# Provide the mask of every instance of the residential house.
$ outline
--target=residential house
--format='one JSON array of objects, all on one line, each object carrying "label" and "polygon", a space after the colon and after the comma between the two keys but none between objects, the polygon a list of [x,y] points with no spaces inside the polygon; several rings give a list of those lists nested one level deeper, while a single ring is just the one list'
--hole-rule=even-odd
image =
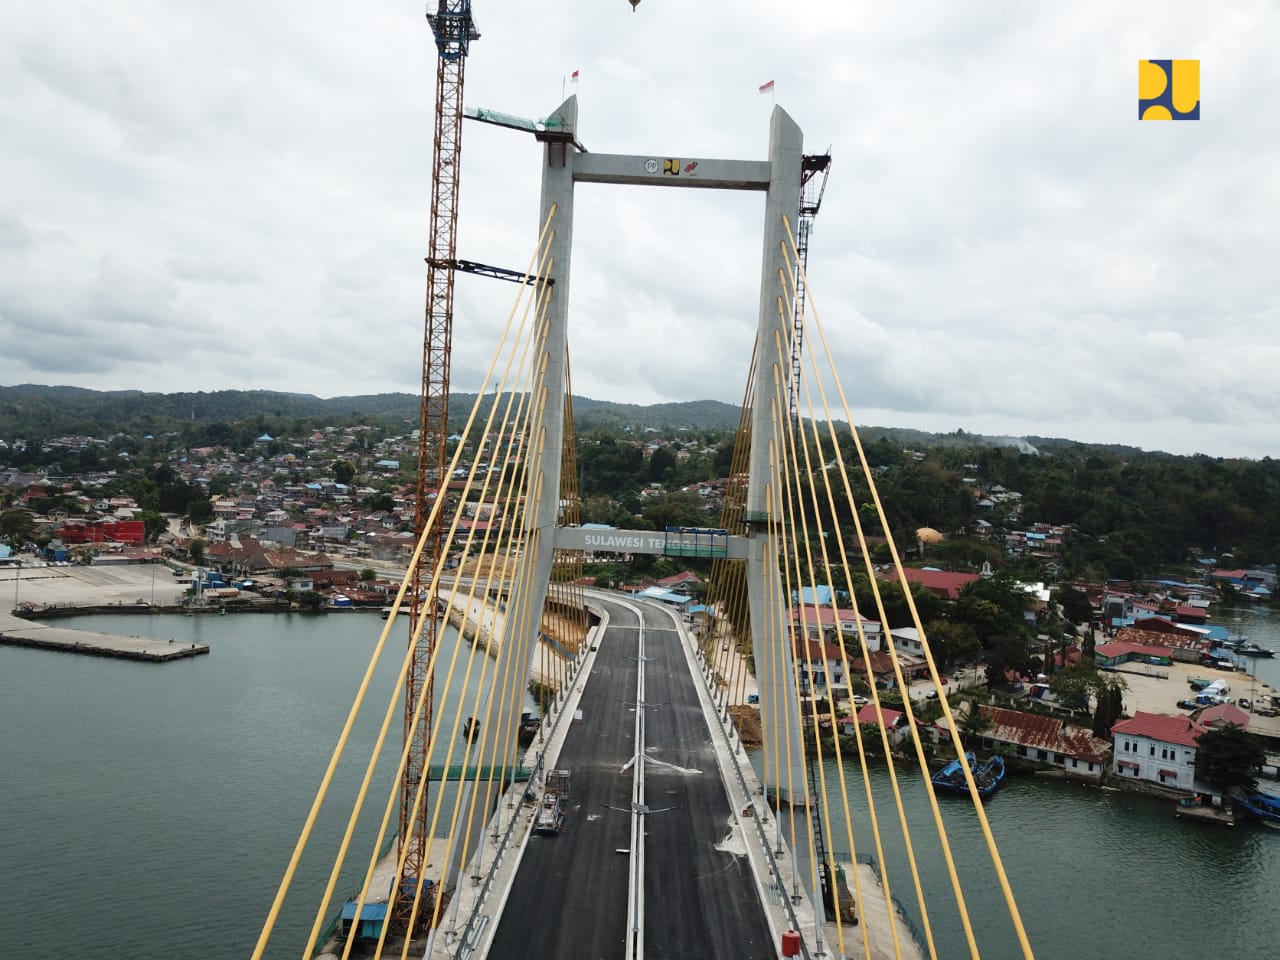
[{"label": "residential house", "polygon": [[1207,708],[1199,712],[1196,718],[1196,722],[1206,728],[1222,728],[1228,726],[1235,726],[1247,731],[1252,717],[1244,710],[1230,703],[1221,703]]},{"label": "residential house", "polygon": [[[880,715],[883,715],[884,727],[888,731],[891,746],[896,746],[908,736],[910,727],[906,712],[882,707]],[[867,703],[860,707],[855,717],[846,717],[839,719],[838,724],[841,734],[851,735],[855,724],[867,724],[878,725],[880,721],[875,703]]]},{"label": "residential house", "polygon": [[845,654],[839,645],[823,640],[793,635],[793,653],[802,688],[808,686],[813,692],[823,692],[829,687],[833,690],[837,688],[847,688],[844,666]]},{"label": "residential house", "polygon": [[702,579],[694,572],[687,570],[672,576],[657,580],[657,585],[670,590],[674,590],[696,584],[702,583]]},{"label": "residential house", "polygon": [[849,648],[856,650],[860,625],[866,638],[868,651],[881,650],[881,625],[879,621],[861,618],[851,609],[814,605],[799,605],[792,608],[790,618],[792,626],[815,639],[838,633],[841,637],[853,640],[855,645]]}]

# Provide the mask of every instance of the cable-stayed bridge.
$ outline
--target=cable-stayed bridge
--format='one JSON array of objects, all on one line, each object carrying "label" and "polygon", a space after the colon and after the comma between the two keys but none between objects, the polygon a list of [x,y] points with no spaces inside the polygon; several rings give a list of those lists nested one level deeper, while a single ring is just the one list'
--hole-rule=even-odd
[{"label": "cable-stayed bridge", "polygon": [[[962,766],[987,862],[958,864],[929,778],[931,751],[911,698],[903,697],[901,725],[892,725],[880,700],[888,669],[895,690],[910,686],[892,635],[872,628],[887,619],[868,543],[887,540],[898,577],[906,579],[840,377],[797,233],[806,165],[801,131],[781,107],[771,113],[769,155],[759,160],[589,153],[580,146],[576,98],[570,97],[542,124],[542,197],[534,247],[485,378],[496,390],[479,397],[440,464],[420,463],[420,540],[253,954],[430,957],[962,957],[1032,955],[969,764]],[[722,516],[706,529],[600,530],[579,524],[570,373],[569,298],[575,188],[580,182],[763,193],[764,215],[755,348],[745,357],[742,414]],[[707,600],[697,615],[583,585],[583,558],[591,554],[688,556],[711,563]],[[342,837],[311,836],[356,715],[383,710],[380,735]],[[277,946],[270,936],[308,845],[335,853],[306,943]],[[1013,934],[994,945],[980,944],[964,895],[974,884],[997,888]],[[370,796],[384,743],[402,741],[389,796]],[[375,664],[385,655],[401,663],[394,690],[371,690]],[[848,689],[857,680],[870,692],[872,713],[849,722]],[[963,758],[959,719],[944,696],[940,705],[951,748]],[[929,676],[943,689],[924,629],[906,592]],[[863,575],[873,587],[873,609],[847,608]],[[359,890],[338,889],[347,863],[362,865]],[[353,850],[358,824],[376,824],[372,847]],[[918,869],[925,856],[942,862],[942,882]],[[942,910],[954,917],[946,943],[934,933]],[[410,608],[408,645],[400,608]]]}]

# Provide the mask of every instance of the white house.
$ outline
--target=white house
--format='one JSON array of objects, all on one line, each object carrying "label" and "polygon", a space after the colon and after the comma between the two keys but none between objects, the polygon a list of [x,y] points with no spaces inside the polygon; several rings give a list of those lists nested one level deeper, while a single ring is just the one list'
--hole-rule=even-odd
[{"label": "white house", "polygon": [[847,682],[844,669],[845,655],[841,647],[827,641],[815,639],[806,640],[797,635],[794,639],[793,653],[797,672],[801,677],[802,681],[806,680],[815,692],[825,690],[829,685],[833,688],[847,688]]},{"label": "white house", "polygon": [[1198,739],[1207,729],[1186,716],[1173,716],[1139,711],[1130,719],[1120,721],[1112,727],[1114,767],[1118,776],[1130,779],[1142,779],[1164,786],[1189,792],[1198,789],[1195,783],[1195,764]]},{"label": "white house", "polygon": [[859,617],[852,609],[838,608],[833,610],[831,606],[820,604],[801,604],[793,607],[791,613],[791,623],[812,639],[818,639],[838,627],[841,638],[857,638],[860,622],[870,653],[881,649],[881,624],[877,621]]}]

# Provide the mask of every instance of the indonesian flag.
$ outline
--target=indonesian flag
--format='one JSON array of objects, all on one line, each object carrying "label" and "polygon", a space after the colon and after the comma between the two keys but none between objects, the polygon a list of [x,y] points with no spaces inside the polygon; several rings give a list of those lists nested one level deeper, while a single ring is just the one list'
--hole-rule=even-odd
[{"label": "indonesian flag", "polygon": [[764,94],[773,92],[775,85],[775,81],[772,79],[759,85],[758,89],[759,93]]},{"label": "indonesian flag", "polygon": [[570,83],[577,84],[579,79],[580,70],[574,70],[570,77]]}]

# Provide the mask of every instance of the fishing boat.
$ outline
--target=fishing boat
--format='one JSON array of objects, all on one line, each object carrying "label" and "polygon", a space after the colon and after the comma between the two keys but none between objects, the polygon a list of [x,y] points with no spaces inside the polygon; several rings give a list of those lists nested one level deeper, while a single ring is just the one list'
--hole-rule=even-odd
[{"label": "fishing boat", "polygon": [[1274,658],[1276,653],[1272,650],[1261,646],[1253,641],[1241,645],[1237,648],[1236,652],[1238,656],[1252,658]]},{"label": "fishing boat", "polygon": [[1263,824],[1274,829],[1280,829],[1280,797],[1259,791],[1247,791],[1235,798],[1235,804],[1252,816],[1259,819]]},{"label": "fishing boat", "polygon": [[[974,780],[981,798],[986,799],[995,793],[1004,778],[1005,766],[1003,759],[999,754],[993,754],[990,759],[980,764],[976,763],[974,754],[967,752],[965,756],[972,771]],[[933,775],[932,782],[935,788],[968,796],[969,792],[960,760],[956,758]]]}]

